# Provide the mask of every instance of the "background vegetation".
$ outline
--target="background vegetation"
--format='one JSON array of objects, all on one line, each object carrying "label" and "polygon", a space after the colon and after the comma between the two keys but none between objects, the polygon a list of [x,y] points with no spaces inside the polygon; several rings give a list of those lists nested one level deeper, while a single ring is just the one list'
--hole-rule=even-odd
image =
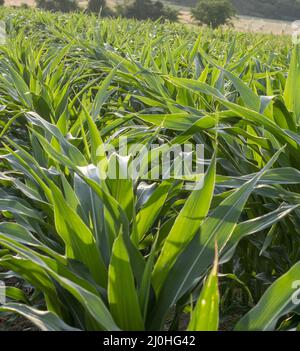
[{"label": "background vegetation", "polygon": [[201,24],[206,24],[214,29],[221,25],[224,25],[230,23],[230,20],[235,16],[236,12],[235,8],[232,5],[230,1],[226,0],[214,0],[208,1],[204,0],[200,0],[192,10],[192,14],[195,19]]},{"label": "background vegetation", "polygon": [[176,9],[164,5],[162,1],[140,0],[135,0],[124,5],[119,4],[116,9],[116,13],[128,18],[135,18],[141,20],[149,19],[153,20],[162,19],[167,19],[173,21],[177,21],[178,17],[178,13]]},{"label": "background vegetation", "polygon": [[57,11],[68,12],[78,10],[78,4],[76,0],[37,0],[36,3],[37,7],[38,7],[45,10],[53,11]]}]

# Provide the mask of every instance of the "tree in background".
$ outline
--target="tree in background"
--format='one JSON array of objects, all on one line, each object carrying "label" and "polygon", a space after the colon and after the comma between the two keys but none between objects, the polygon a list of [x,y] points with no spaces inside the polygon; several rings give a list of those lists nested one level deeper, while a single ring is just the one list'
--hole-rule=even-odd
[{"label": "tree in background", "polygon": [[3,6],[5,1],[4,0],[0,0],[0,6]]},{"label": "tree in background", "polygon": [[135,18],[139,20],[143,20],[148,19],[156,20],[160,18],[165,19],[172,21],[178,21],[178,12],[174,9],[170,7],[164,6],[163,2],[157,1],[154,2],[150,0],[135,0],[131,3],[121,6],[117,6],[117,13],[125,17],[131,18]]},{"label": "tree in background", "polygon": [[195,19],[201,24],[205,24],[212,27],[212,28],[216,28],[221,25],[227,24],[235,15],[236,11],[232,4],[229,0],[199,0],[195,8],[192,9],[192,14]]},{"label": "tree in background", "polygon": [[36,0],[37,7],[45,10],[54,11],[69,12],[74,11],[79,9],[78,5],[77,0]]},{"label": "tree in background", "polygon": [[106,0],[89,0],[87,9],[88,11],[96,14],[100,14],[106,16],[113,15],[113,11],[107,6]]}]

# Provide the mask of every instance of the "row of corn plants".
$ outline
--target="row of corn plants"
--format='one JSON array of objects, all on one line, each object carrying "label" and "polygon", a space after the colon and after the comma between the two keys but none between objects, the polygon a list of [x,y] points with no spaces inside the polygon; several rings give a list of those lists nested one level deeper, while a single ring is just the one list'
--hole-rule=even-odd
[{"label": "row of corn plants", "polygon": [[[103,19],[82,14],[55,14],[33,10],[3,10],[0,17],[6,24],[7,39],[0,52],[0,280],[18,282],[6,287],[7,301],[0,308],[0,318],[20,314],[43,330],[224,330],[291,330],[300,327],[299,307],[295,301],[300,275],[300,146],[299,123],[300,55],[298,46],[293,47],[289,38],[221,30],[215,31],[171,24],[118,19]],[[109,144],[117,145],[125,136],[131,145],[141,144],[147,149],[153,144],[204,144],[206,165],[203,186],[190,191],[185,185],[196,179],[159,178],[149,181],[141,179],[101,179],[97,170],[117,161],[121,168],[129,169],[134,157],[99,155],[98,150]]]}]

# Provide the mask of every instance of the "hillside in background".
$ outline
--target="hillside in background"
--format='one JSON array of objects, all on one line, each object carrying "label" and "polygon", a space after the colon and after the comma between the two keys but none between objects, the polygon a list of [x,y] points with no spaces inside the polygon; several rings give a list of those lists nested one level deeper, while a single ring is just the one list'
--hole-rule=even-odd
[{"label": "hillside in background", "polygon": [[[259,17],[274,19],[289,20],[296,20],[300,19],[300,0],[232,0],[232,2],[236,8],[238,12],[238,14],[243,15]],[[173,3],[183,6],[194,6],[198,0],[172,0]]]},{"label": "hillside in background", "polygon": [[[231,0],[237,10],[239,15],[258,17],[291,21],[296,20],[300,20],[300,0]],[[192,7],[197,3],[197,0],[160,0],[165,3],[178,5],[183,8]],[[33,0],[5,0],[5,4],[10,6],[13,5],[20,5],[23,3],[32,6],[36,2]],[[111,6],[116,3],[121,4],[125,2],[122,0],[107,0],[107,3]],[[80,3],[85,5],[87,1],[79,0],[79,4]]]}]

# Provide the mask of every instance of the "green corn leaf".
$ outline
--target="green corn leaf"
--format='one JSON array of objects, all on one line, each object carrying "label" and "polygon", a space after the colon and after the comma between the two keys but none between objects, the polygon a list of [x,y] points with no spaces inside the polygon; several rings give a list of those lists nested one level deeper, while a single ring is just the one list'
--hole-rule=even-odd
[{"label": "green corn leaf", "polygon": [[220,261],[222,264],[227,262],[231,259],[240,240],[245,237],[261,231],[266,229],[270,227],[281,220],[292,212],[300,206],[296,205],[294,206],[280,206],[278,209],[260,217],[255,218],[248,221],[242,222],[237,225],[231,237],[225,247],[221,255]]},{"label": "green corn leaf", "polygon": [[278,279],[269,287],[256,306],[241,319],[236,326],[234,330],[241,331],[267,331],[274,330],[277,322],[280,317],[289,313],[299,307],[299,297],[300,275],[300,263],[297,263],[285,274]]},{"label": "green corn leaf", "polygon": [[99,89],[95,98],[92,108],[91,116],[94,121],[96,118],[100,113],[102,107],[105,102],[109,96],[110,94],[108,91],[108,89],[114,76],[115,76],[118,67],[117,67],[113,69],[105,79]]},{"label": "green corn leaf", "polygon": [[197,303],[194,309],[191,314],[191,318],[187,330],[190,331],[217,331],[219,326],[219,299],[220,301],[218,286],[218,251],[216,247],[216,255],[215,260],[212,271],[207,278],[204,284],[200,295]]},{"label": "green corn leaf", "polygon": [[79,260],[85,264],[89,269],[95,280],[104,287],[107,283],[107,271],[97,247],[95,239],[90,230],[84,223],[78,215],[67,203],[58,188],[53,183],[49,183],[52,192],[55,218],[55,223],[57,231],[64,241],[66,246],[66,255],[70,258]]},{"label": "green corn leaf", "polygon": [[[19,267],[20,274],[25,276],[29,274],[37,272],[36,281],[41,287],[41,291],[44,291],[47,287],[47,292],[50,298],[54,293],[57,301],[57,298],[53,283],[53,278],[65,289],[79,301],[89,314],[97,323],[98,328],[102,330],[107,330],[114,331],[119,330],[107,308],[100,296],[86,289],[86,288],[79,284],[80,280],[76,279],[76,282],[73,281],[61,274],[65,270],[59,271],[61,270],[56,271],[58,267],[56,262],[54,262],[36,253],[32,250],[0,233],[1,244],[16,252],[22,257],[26,259],[26,263],[31,263],[32,268],[27,270],[21,264]],[[52,307],[56,310],[55,300],[52,300]],[[14,257],[13,260],[17,260]]]},{"label": "green corn leaf", "polygon": [[109,268],[108,291],[108,297],[111,313],[119,327],[124,330],[131,330],[135,331],[144,329],[142,316],[141,312],[136,288],[128,254],[122,235],[119,235],[113,246],[111,262]]},{"label": "green corn leaf", "polygon": [[261,104],[259,96],[255,94],[255,92],[244,83],[240,78],[236,76],[232,73],[224,69],[222,69],[222,70],[225,74],[232,82],[240,94],[245,104],[248,108],[258,112],[260,111],[260,106]]},{"label": "green corn leaf", "polygon": [[263,169],[253,178],[225,199],[207,218],[200,227],[199,232],[184,250],[178,257],[174,265],[168,274],[158,296],[158,303],[152,317],[152,326],[156,328],[161,325],[169,308],[175,304],[199,279],[205,272],[205,270],[213,263],[215,241],[216,241],[220,252],[223,250],[237,225],[239,219],[246,203],[249,197],[260,179],[266,170],[271,167],[278,157],[282,150],[281,148]]},{"label": "green corn leaf", "polygon": [[139,114],[138,117],[144,121],[151,123],[162,128],[172,129],[173,130],[184,131],[199,120],[201,118],[198,116],[194,116],[190,114],[186,113],[175,113],[173,114],[161,114],[163,115],[156,114],[152,114],[148,115],[144,114]]},{"label": "green corn leaf", "polygon": [[206,217],[209,211],[214,191],[216,170],[216,156],[214,156],[203,182],[201,189],[193,191],[187,200],[184,206],[177,217],[173,226],[165,242],[159,257],[156,263],[153,275],[153,283],[157,293],[159,292],[168,273],[170,271],[179,255],[185,248],[193,238],[199,229],[201,224]]},{"label": "green corn leaf", "polygon": [[26,318],[42,331],[79,331],[79,330],[68,325],[61,320],[58,316],[51,312],[46,311],[42,311],[32,307],[21,304],[14,303],[10,303],[0,307],[0,312],[11,312],[16,313]]},{"label": "green corn leaf", "polygon": [[286,106],[288,110],[294,112],[299,122],[300,114],[300,101],[298,96],[298,92],[300,88],[300,52],[299,54],[300,46],[296,45],[293,49],[289,72],[285,87],[283,96]]},{"label": "green corn leaf", "polygon": [[140,210],[137,215],[137,228],[139,236],[139,239],[142,239],[145,234],[151,229],[161,210],[166,200],[171,186],[171,182],[165,181],[160,184],[155,190]]}]

